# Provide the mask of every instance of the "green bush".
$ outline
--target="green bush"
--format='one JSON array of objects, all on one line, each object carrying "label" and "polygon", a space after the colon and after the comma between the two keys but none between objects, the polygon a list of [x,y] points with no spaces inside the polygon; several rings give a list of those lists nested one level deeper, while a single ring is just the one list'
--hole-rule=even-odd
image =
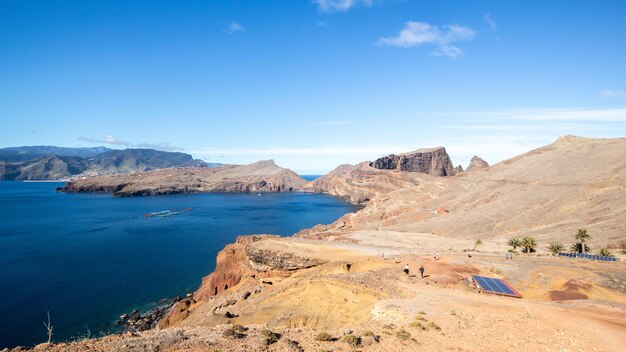
[{"label": "green bush", "polygon": [[322,331],[316,336],[316,340],[321,341],[330,341],[333,339],[332,335],[325,331]]},{"label": "green bush", "polygon": [[348,334],[343,337],[342,341],[349,344],[352,347],[359,347],[361,344],[361,339],[359,336],[352,334]]},{"label": "green bush", "polygon": [[396,333],[396,337],[400,340],[403,341],[407,340],[412,339],[412,337],[410,333],[403,329]]},{"label": "green bush", "polygon": [[427,327],[420,322],[415,321],[417,322],[412,322],[410,325],[410,327],[417,328],[423,331],[427,331],[428,329]]}]

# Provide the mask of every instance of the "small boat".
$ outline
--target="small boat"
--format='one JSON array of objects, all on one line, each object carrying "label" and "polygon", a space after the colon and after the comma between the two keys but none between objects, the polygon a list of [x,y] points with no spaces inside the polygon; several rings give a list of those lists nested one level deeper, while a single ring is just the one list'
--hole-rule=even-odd
[{"label": "small boat", "polygon": [[144,214],[143,217],[145,218],[149,218],[154,216],[153,214],[149,213],[148,214]]},{"label": "small boat", "polygon": [[192,208],[184,208],[183,211],[187,212],[192,210]]}]

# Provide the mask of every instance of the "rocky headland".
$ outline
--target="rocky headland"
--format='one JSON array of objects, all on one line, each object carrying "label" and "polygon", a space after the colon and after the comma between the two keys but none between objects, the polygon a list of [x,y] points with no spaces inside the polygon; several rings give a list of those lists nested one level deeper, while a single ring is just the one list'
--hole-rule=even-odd
[{"label": "rocky headland", "polygon": [[[393,351],[424,350],[514,351],[575,350],[621,351],[626,343],[626,264],[560,258],[546,254],[549,241],[572,242],[577,228],[585,228],[593,235],[589,242],[593,248],[612,247],[626,240],[626,139],[594,139],[566,136],[551,144],[497,164],[453,176],[373,167],[368,161],[357,165],[342,165],[330,173],[301,187],[309,192],[326,192],[365,205],[361,210],[344,216],[333,223],[304,230],[289,239],[270,235],[242,236],[219,253],[215,270],[204,279],[195,293],[170,307],[156,329],[67,343],[38,345],[37,351],[308,351],[331,350]],[[471,279],[472,274],[504,279],[522,294],[522,299],[480,294]],[[503,259],[509,237],[535,236],[539,245],[535,254],[514,254],[514,260]],[[426,268],[424,279],[415,274],[420,264]],[[401,271],[406,264],[410,269],[409,276]]]},{"label": "rocky headland", "polygon": [[279,167],[271,160],[241,166],[237,165],[225,165],[209,168],[186,167],[180,168],[170,168],[144,172],[140,172],[109,176],[103,176],[72,180],[58,190],[64,192],[71,192],[110,193],[116,196],[143,196],[169,194],[213,192],[289,192],[299,190],[307,182],[290,170]]}]

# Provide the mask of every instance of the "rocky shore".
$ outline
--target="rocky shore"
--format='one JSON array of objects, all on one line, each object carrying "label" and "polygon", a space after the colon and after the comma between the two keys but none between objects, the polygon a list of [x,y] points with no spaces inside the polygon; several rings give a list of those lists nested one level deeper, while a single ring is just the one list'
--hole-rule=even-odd
[{"label": "rocky shore", "polygon": [[78,193],[84,192],[91,193],[110,193],[117,197],[210,192],[254,193],[271,192],[290,192],[300,190],[306,181],[290,170],[279,167],[273,161],[269,160],[242,166],[234,165],[226,165],[210,168],[173,168],[111,176],[104,176],[73,180],[56,190],[61,192]]}]

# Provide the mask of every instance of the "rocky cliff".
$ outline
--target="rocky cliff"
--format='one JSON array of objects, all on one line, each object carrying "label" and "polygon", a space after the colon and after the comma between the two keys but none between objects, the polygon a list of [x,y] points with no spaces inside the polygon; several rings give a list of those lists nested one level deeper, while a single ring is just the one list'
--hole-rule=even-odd
[{"label": "rocky cliff", "polygon": [[377,169],[382,169],[424,173],[437,176],[452,176],[456,174],[456,169],[452,163],[444,147],[438,147],[434,148],[429,148],[421,149],[411,152],[397,155],[393,154],[380,158],[370,163],[371,166]]},{"label": "rocky cliff", "polygon": [[484,160],[477,156],[473,156],[473,157],[470,161],[469,165],[466,171],[471,171],[485,168],[489,167],[489,164]]},{"label": "rocky cliff", "polygon": [[291,170],[281,168],[270,160],[242,166],[232,165],[226,165],[210,168],[172,168],[110,176],[103,176],[74,180],[67,183],[65,187],[59,188],[59,191],[76,193],[81,192],[104,193],[111,193],[115,196],[143,196],[165,194],[212,192],[232,192],[236,193],[249,192],[289,192],[301,189],[306,182]]}]

